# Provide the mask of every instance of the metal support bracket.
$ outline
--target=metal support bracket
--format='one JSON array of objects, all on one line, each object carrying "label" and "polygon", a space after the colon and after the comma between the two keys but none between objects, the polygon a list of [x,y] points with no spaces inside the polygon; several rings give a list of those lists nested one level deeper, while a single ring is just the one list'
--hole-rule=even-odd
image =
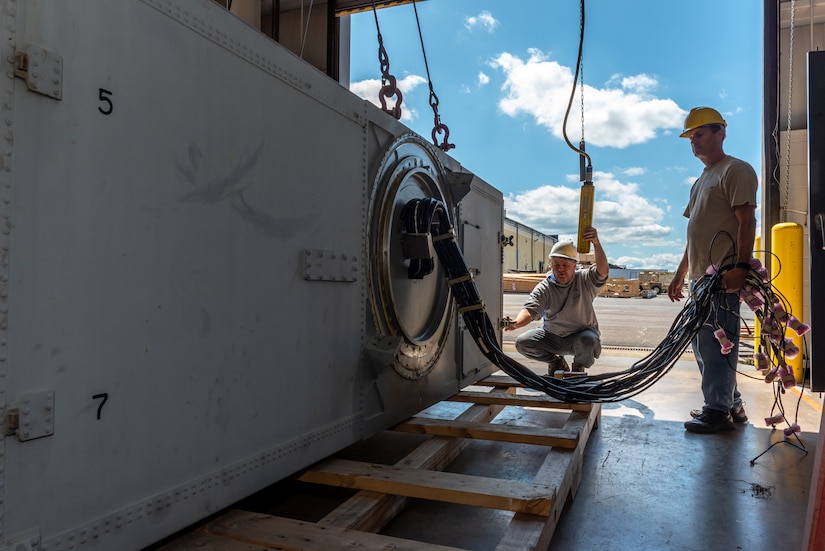
[{"label": "metal support bracket", "polygon": [[446,180],[449,186],[449,190],[454,202],[458,203],[470,192],[473,179],[476,178],[474,174],[467,172],[454,172],[447,169]]},{"label": "metal support bracket", "polygon": [[398,355],[403,342],[403,338],[399,336],[374,336],[369,342],[365,344],[364,349],[375,377],[394,363]]},{"label": "metal support bracket", "polygon": [[7,540],[0,540],[0,551],[37,551],[41,549],[41,537],[39,529],[32,529],[22,533],[20,533]]},{"label": "metal support bracket", "polygon": [[338,253],[330,251],[306,249],[303,255],[303,265],[304,279],[308,281],[351,282],[356,282],[359,268],[359,258],[355,255]]},{"label": "metal support bracket", "polygon": [[51,390],[44,390],[30,392],[22,395],[18,398],[16,406],[8,409],[5,414],[3,431],[5,436],[17,435],[18,440],[22,442],[53,435],[54,431],[54,406],[55,392]]},{"label": "metal support bracket", "polygon": [[14,75],[25,80],[27,86],[30,91],[62,101],[62,83],[63,61],[61,56],[34,46],[28,46],[22,49],[16,49],[14,57]]}]

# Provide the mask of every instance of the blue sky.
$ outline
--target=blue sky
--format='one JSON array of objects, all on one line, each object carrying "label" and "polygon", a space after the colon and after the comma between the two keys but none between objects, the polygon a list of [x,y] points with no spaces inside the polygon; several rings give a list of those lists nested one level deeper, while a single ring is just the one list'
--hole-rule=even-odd
[{"label": "blue sky", "polygon": [[[595,201],[593,221],[611,262],[629,267],[674,269],[684,252],[686,220],[682,215],[691,185],[704,166],[692,155],[688,141],[678,137],[688,109],[705,104],[717,108],[729,123],[724,151],[751,163],[761,177],[762,6],[755,0],[693,0],[689,2],[652,0],[587,0],[583,58],[584,94],[584,136],[594,169]],[[451,156],[504,194],[507,216],[545,233],[576,239],[579,201],[579,155],[565,144],[560,130],[573,83],[580,26],[579,0],[429,0],[417,4],[431,80],[439,101],[440,120],[450,128]],[[378,10],[378,19],[391,70],[404,96],[402,122],[428,139],[434,126],[424,59],[412,4]],[[377,104],[381,77],[375,19],[372,11],[352,17],[350,90]],[[583,133],[578,85],[567,127],[568,139],[577,145]]]}]

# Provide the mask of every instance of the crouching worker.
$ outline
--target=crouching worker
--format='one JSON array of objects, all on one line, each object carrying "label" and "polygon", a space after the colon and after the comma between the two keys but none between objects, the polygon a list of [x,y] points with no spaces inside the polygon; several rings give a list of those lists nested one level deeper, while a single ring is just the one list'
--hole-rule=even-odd
[{"label": "crouching worker", "polygon": [[570,371],[564,355],[573,356],[573,372],[583,372],[592,365],[601,353],[600,335],[593,302],[600,289],[606,282],[609,271],[608,260],[599,240],[597,230],[591,227],[581,235],[594,245],[595,264],[577,271],[578,256],[575,245],[571,242],[559,242],[554,245],[549,256],[551,271],[546,278],[536,285],[515,319],[506,318],[505,330],[511,331],[543,318],[542,327],[524,332],[516,338],[515,345],[517,351],[527,358],[548,363],[548,372],[551,376],[557,371]]}]

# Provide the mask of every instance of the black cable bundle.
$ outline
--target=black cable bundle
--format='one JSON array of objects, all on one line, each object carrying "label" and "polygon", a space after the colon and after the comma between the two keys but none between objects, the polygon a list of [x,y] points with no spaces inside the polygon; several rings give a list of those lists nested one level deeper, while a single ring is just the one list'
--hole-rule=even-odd
[{"label": "black cable bundle", "polygon": [[[484,355],[509,376],[528,387],[543,392],[563,402],[616,402],[635,396],[650,387],[670,370],[702,327],[715,314],[712,296],[723,291],[720,287],[721,274],[734,266],[726,266],[705,275],[694,284],[683,308],[674,321],[666,337],[651,353],[623,371],[564,379],[540,375],[505,354],[498,345],[497,330],[488,317],[474,281],[456,241],[448,213],[443,203],[432,198],[412,200],[406,207],[405,227],[408,232],[419,234],[429,231],[432,236],[432,244],[444,270],[447,283],[455,299],[466,326]],[[769,285],[754,269],[749,271],[748,283],[759,291],[769,304],[774,304],[773,292]]]}]

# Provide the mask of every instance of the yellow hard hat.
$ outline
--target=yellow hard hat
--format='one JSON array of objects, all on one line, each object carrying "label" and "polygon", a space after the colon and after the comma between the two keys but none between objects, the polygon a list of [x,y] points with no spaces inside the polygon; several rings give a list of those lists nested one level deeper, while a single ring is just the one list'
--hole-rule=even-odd
[{"label": "yellow hard hat", "polygon": [[578,262],[577,249],[572,241],[563,241],[557,243],[553,246],[549,255],[551,259],[555,257],[567,259]]},{"label": "yellow hard hat", "polygon": [[724,127],[728,126],[726,122],[718,111],[709,107],[697,107],[690,110],[686,118],[683,131],[679,136],[684,138],[688,137],[688,133],[692,130],[704,126],[714,124],[720,124]]}]

